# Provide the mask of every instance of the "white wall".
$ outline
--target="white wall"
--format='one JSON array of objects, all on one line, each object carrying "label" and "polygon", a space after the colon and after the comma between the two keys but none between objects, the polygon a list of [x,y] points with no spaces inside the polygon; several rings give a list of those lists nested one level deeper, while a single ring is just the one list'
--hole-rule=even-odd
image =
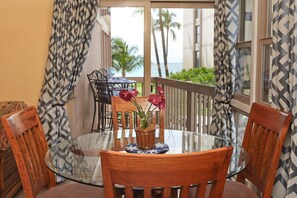
[{"label": "white wall", "polygon": [[202,12],[202,28],[201,37],[202,35],[201,44],[201,48],[202,46],[201,53],[201,65],[205,67],[214,67],[213,57],[214,37],[214,9],[203,9]]},{"label": "white wall", "polygon": [[29,105],[37,105],[43,80],[46,60],[47,59],[49,38],[51,30],[52,13],[53,5],[53,1],[39,0],[10,0],[6,1],[1,1],[0,12],[0,101],[9,100],[20,100],[25,102]]},{"label": "white wall", "polygon": [[183,61],[184,69],[188,69],[193,68],[194,58],[194,46],[195,48],[194,41],[194,28],[195,28],[193,24],[194,16],[194,9],[190,9],[192,10],[186,11],[184,12],[183,27]]}]

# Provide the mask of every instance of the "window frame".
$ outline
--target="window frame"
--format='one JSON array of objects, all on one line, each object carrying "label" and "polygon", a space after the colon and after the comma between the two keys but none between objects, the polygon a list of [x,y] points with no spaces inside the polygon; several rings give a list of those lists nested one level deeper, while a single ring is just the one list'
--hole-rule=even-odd
[{"label": "window frame", "polygon": [[[240,104],[250,105],[251,99],[251,94],[252,96],[254,90],[252,84],[253,75],[252,71],[253,63],[253,51],[254,53],[253,45],[253,41],[254,35],[251,35],[251,40],[244,40],[245,24],[245,8],[246,8],[245,4],[240,1],[239,8],[239,19],[238,36],[238,40],[236,44],[236,50],[239,50],[245,48],[249,48],[251,51],[251,64],[249,70],[250,68],[250,96],[237,92],[236,93],[234,89],[234,94],[232,99],[231,102],[231,106],[233,104],[237,104],[239,101],[239,105]],[[252,25],[254,25],[254,9],[251,10],[253,10],[252,17]],[[252,2],[251,1],[253,7],[254,5],[253,0]],[[233,106],[238,109],[239,107],[237,106]],[[236,102],[232,102],[232,100],[235,100]]]},{"label": "window frame", "polygon": [[251,74],[251,88],[250,93],[251,93],[250,97],[246,97],[240,94],[235,94],[231,101],[231,105],[235,110],[239,109],[245,112],[249,112],[252,102],[259,102],[270,106],[271,104],[261,100],[262,95],[263,83],[262,85],[263,80],[262,76],[263,66],[263,48],[265,45],[272,44],[272,37],[270,34],[268,37],[268,27],[270,28],[272,27],[268,25],[268,21],[272,19],[268,15],[268,11],[267,9],[271,7],[270,1],[269,2],[265,1],[254,1],[253,4],[253,34],[251,42],[252,57]]},{"label": "window frame", "polygon": [[[269,7],[267,1],[252,1],[252,8],[253,12],[252,15],[253,19],[252,23],[253,27],[253,31],[252,40],[245,42],[238,42],[237,47],[241,47],[247,45],[251,47],[251,59],[252,64],[250,68],[251,79],[250,91],[250,95],[249,97],[242,94],[235,93],[231,101],[231,106],[244,112],[249,112],[251,104],[256,101],[261,102],[261,93],[262,87],[258,86],[262,81],[262,71],[262,67],[263,57],[262,48],[265,43],[266,45],[268,41],[272,43],[272,38],[266,36],[267,32],[267,27],[265,31],[265,28],[268,20],[267,15],[267,7]],[[173,0],[105,0],[101,0],[99,4],[100,7],[121,6],[133,6],[137,7],[144,6],[146,12],[150,13],[151,8],[165,7],[176,8],[184,7],[185,8],[196,8],[192,5],[199,7],[208,8],[214,8],[214,0],[195,0],[191,1]],[[144,51],[145,61],[145,72],[151,73],[150,63],[151,55],[151,51],[150,47],[151,37],[150,32],[151,31],[147,32],[147,27],[150,27],[150,14],[146,14],[145,17],[145,42],[144,49],[148,49]],[[151,79],[144,77],[144,93],[146,94],[150,93],[150,87]]]},{"label": "window frame", "polygon": [[262,83],[264,79],[263,78],[264,64],[263,66],[265,56],[263,52],[264,52],[264,48],[265,46],[273,43],[272,40],[272,36],[267,34],[269,32],[268,28],[270,28],[269,23],[272,21],[269,21],[268,10],[270,6],[269,5],[270,1],[269,0],[267,1],[261,1],[258,3],[259,7],[259,24],[258,22],[259,28],[258,47],[259,53],[257,65],[258,65],[260,72],[258,72],[257,80],[260,85],[257,91],[257,96],[256,101],[270,105],[270,103],[265,101],[262,101],[262,92],[264,84],[262,84]]},{"label": "window frame", "polygon": [[215,2],[214,0],[192,0],[188,1],[176,0],[132,0],[101,0],[99,4],[99,8],[102,7],[143,7],[144,9],[144,66],[143,89],[143,95],[149,95],[151,92],[151,30],[151,12],[150,12],[152,8],[163,8],[161,7],[172,8],[214,8]]}]

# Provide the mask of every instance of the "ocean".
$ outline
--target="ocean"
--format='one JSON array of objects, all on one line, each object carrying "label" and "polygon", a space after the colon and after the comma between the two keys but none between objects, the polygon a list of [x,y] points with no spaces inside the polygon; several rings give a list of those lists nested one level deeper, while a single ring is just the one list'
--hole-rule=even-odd
[{"label": "ocean", "polygon": [[[183,64],[181,63],[168,63],[169,73],[171,72],[174,73],[181,71],[183,68]],[[143,77],[143,67],[139,69],[128,73],[127,72],[126,77]],[[152,77],[156,77],[160,76],[158,74],[157,64],[156,63],[152,63],[152,69],[151,75]],[[165,72],[164,65],[165,64],[161,63],[162,77],[165,77]],[[121,77],[121,73],[120,72],[116,72],[114,76],[117,77]]]}]

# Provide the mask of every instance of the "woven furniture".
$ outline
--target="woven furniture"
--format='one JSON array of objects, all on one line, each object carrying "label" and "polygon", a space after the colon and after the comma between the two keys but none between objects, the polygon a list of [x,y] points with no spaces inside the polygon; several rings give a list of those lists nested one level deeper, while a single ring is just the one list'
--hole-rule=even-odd
[{"label": "woven furniture", "polygon": [[47,197],[51,198],[56,197],[103,197],[103,192],[101,188],[77,183],[62,185],[55,187],[55,176],[46,166],[44,159],[45,154],[48,150],[48,146],[46,141],[45,136],[37,111],[35,107],[31,106],[26,108],[23,110],[6,115],[1,118],[4,130],[6,134],[13,151],[21,178],[24,192],[26,197],[34,198],[41,193],[45,187],[51,188],[43,193],[42,197]]},{"label": "woven furniture", "polygon": [[[19,174],[17,169],[16,162],[4,131],[2,125],[1,120],[0,123],[0,198],[12,197],[21,187],[21,182]],[[3,101],[1,102],[0,103],[0,116],[2,116],[10,113],[24,108],[27,106],[24,102],[20,101]]]},{"label": "woven furniture", "polygon": [[[121,185],[125,186],[125,197],[131,198],[135,192],[132,187],[137,187],[143,189],[144,198],[148,198],[152,197],[152,193],[157,190],[162,197],[172,197],[172,187],[180,186],[180,197],[188,197],[191,184],[197,184],[198,186],[195,197],[204,198],[206,187],[209,181],[212,181],[214,185],[212,186],[211,193],[209,197],[214,198],[221,197],[226,179],[227,171],[230,161],[233,148],[231,147],[225,147],[207,151],[169,155],[147,154],[141,155],[111,151],[101,151],[100,153],[104,185],[104,192],[107,197],[115,197],[115,185]],[[161,187],[159,191],[156,187]]]}]

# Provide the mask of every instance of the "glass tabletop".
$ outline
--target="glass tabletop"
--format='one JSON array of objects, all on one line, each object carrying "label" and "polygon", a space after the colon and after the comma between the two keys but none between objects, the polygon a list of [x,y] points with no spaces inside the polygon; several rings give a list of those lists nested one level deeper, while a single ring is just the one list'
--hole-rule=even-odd
[{"label": "glass tabletop", "polygon": [[[47,152],[45,157],[45,161],[49,169],[61,176],[68,179],[87,184],[98,186],[103,186],[103,180],[101,170],[101,163],[99,154],[101,150],[113,150],[121,152],[126,152],[125,149],[127,144],[131,144],[136,142],[136,136],[134,130],[122,130],[120,131],[110,131],[83,135],[68,141],[64,141],[58,144]],[[194,132],[175,130],[166,130],[160,133],[157,129],[156,134],[156,143],[159,143],[168,145],[169,149],[165,154],[175,154],[195,152],[208,150],[233,145],[233,152],[231,161],[228,172],[228,177],[231,177],[235,175],[245,168],[248,158],[247,154],[241,146],[230,142],[222,138],[210,135]]]}]

